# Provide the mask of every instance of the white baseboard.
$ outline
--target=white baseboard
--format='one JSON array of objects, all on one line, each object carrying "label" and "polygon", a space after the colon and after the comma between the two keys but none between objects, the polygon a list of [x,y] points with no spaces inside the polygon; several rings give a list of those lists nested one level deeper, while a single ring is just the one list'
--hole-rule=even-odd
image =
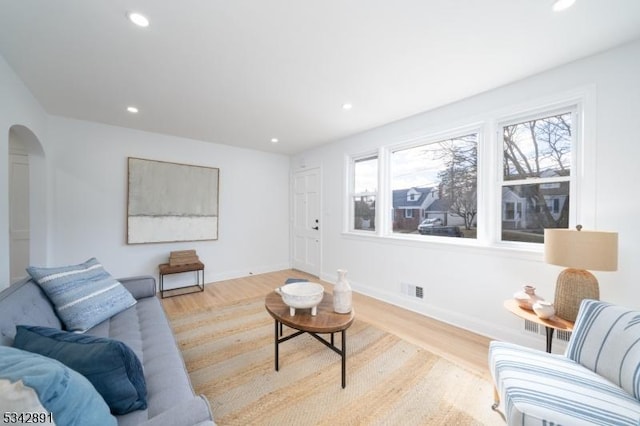
[{"label": "white baseboard", "polygon": [[[435,305],[413,300],[402,295],[370,288],[353,281],[349,280],[351,286],[354,291],[373,298],[419,314],[427,316],[451,325],[492,339],[511,342],[541,350],[545,350],[545,336],[527,333],[520,329],[516,329],[451,310],[443,309]],[[553,339],[553,353],[562,353],[566,346],[565,342]],[[337,280],[337,275],[322,274],[321,279],[326,282],[334,284]]]}]

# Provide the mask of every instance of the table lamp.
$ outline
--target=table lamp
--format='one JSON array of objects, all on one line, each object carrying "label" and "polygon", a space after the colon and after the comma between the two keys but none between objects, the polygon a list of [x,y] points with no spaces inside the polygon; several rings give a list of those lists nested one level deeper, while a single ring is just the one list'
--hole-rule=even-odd
[{"label": "table lamp", "polygon": [[586,270],[605,271],[617,271],[618,247],[618,234],[614,232],[588,231],[582,231],[582,225],[577,225],[576,230],[566,229],[544,229],[544,240],[545,262],[551,264],[568,267],[558,275],[554,303],[557,316],[570,321],[575,321],[581,301],[585,299],[592,299],[599,300],[599,291],[598,282],[594,275]]}]

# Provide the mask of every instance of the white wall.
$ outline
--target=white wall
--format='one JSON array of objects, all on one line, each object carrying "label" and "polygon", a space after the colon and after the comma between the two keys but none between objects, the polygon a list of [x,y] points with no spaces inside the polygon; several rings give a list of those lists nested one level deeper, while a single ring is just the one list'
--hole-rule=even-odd
[{"label": "white wall", "polygon": [[[526,283],[535,285],[542,296],[553,300],[556,278],[561,268],[544,264],[541,251],[525,252],[493,247],[467,247],[450,244],[383,240],[342,234],[346,170],[345,156],[371,150],[392,143],[489,119],[494,111],[506,111],[509,107],[587,87],[595,93],[590,112],[595,112],[585,124],[591,131],[592,155],[586,160],[594,175],[584,177],[596,194],[582,194],[593,201],[595,212],[583,212],[595,228],[619,232],[619,271],[596,273],[600,283],[601,299],[640,308],[640,263],[636,259],[640,253],[640,228],[637,223],[640,201],[637,181],[640,147],[640,41],[613,50],[564,66],[483,94],[357,135],[299,155],[292,159],[292,167],[320,165],[323,171],[322,277],[334,282],[337,268],[347,268],[352,285],[359,291],[490,336],[544,346],[541,339],[522,332],[523,322],[503,309],[502,304]],[[401,281],[425,287],[425,300],[416,302],[400,294]]]},{"label": "white wall", "polygon": [[[47,115],[20,79],[0,55],[0,289],[9,285],[9,268],[8,149],[9,131],[12,127],[30,143],[31,181],[31,264],[50,266],[81,262],[94,255],[115,275],[151,274],[157,277],[157,265],[166,261],[170,250],[195,248],[206,266],[206,282],[283,269],[290,267],[288,211],[289,157],[222,145],[137,131]],[[127,160],[128,156],[201,165],[220,168],[220,208],[219,237],[218,241],[126,245]],[[167,284],[187,283],[194,278],[185,275],[169,277]]]},{"label": "white wall", "polygon": [[[54,251],[48,264],[54,265],[81,262],[92,256],[97,257],[111,273],[117,276],[151,274],[157,277],[157,265],[167,261],[170,250],[195,249],[206,266],[205,282],[209,282],[269,271],[289,268],[288,192],[289,182],[289,157],[216,144],[51,116],[48,123],[48,139],[53,200],[53,218],[52,235]],[[127,160],[128,156],[220,168],[219,239],[215,241],[126,245],[127,180]],[[170,276],[165,282],[189,283],[195,276]]]},{"label": "white wall", "polygon": [[44,177],[46,170],[43,147],[40,143],[46,131],[46,114],[27,88],[8,65],[2,56],[0,56],[0,289],[8,285],[10,280],[9,263],[9,214],[8,185],[8,152],[9,130],[14,126],[19,126],[21,135],[27,135],[27,147],[31,155],[36,153],[36,157],[29,160],[32,164],[30,171],[33,182],[30,204],[35,207],[30,218],[32,226],[31,237],[31,257],[38,261],[46,261],[46,256],[48,245],[48,220],[46,184]]}]

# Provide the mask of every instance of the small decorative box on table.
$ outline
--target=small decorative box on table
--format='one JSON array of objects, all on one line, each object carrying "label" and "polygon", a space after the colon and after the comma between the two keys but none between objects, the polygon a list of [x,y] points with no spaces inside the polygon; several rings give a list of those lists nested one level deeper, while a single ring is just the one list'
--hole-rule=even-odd
[{"label": "small decorative box on table", "polygon": [[[165,299],[165,292],[172,292],[179,289],[185,289],[190,287],[194,287],[193,291],[183,292],[174,292],[174,294],[170,294],[166,297],[171,297],[200,291],[204,291],[204,273],[205,265],[199,259],[194,250],[172,251],[168,263],[159,264],[159,285],[161,297]],[[183,273],[185,272],[196,272],[196,283],[192,285],[188,285],[167,290],[164,289],[164,276],[172,274]]]}]

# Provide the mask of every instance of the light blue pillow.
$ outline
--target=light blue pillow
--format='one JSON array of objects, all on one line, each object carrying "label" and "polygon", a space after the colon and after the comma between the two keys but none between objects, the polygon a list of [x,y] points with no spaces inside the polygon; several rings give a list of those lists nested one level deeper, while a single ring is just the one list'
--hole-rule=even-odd
[{"label": "light blue pillow", "polygon": [[136,301],[126,288],[111,276],[94,257],[81,264],[62,267],[49,268],[35,267],[31,266],[26,269],[29,274],[43,290],[54,305],[57,313],[67,330],[83,332],[116,314],[134,305]]},{"label": "light blue pillow", "polygon": [[147,394],[142,365],[133,351],[122,342],[117,340],[67,332],[52,328],[35,326],[28,326],[18,325],[13,347],[40,354],[58,360],[68,367],[78,372],[88,379],[109,406],[113,414],[121,415],[133,411],[147,408],[146,398]]},{"label": "light blue pillow", "polygon": [[[117,425],[116,418],[112,416],[106,403],[86,378],[55,360],[36,354],[5,346],[0,346],[0,379],[5,379],[13,383],[19,381],[36,392],[41,405],[52,414],[54,422],[59,425],[102,425],[106,426]],[[11,407],[1,407],[0,411],[9,412],[14,411]]]}]

